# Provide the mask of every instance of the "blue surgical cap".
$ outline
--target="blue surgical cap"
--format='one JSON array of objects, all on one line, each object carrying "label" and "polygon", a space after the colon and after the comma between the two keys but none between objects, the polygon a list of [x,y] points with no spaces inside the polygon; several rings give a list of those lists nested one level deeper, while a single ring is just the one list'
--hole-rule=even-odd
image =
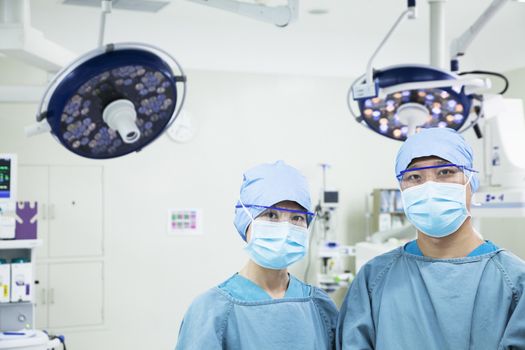
[{"label": "blue surgical cap", "polygon": [[[461,135],[453,129],[447,128],[428,128],[422,129],[419,133],[409,136],[399,150],[397,155],[395,169],[397,175],[402,171],[406,169],[414,159],[422,157],[435,156],[455,164],[464,166],[470,169],[473,167],[473,153],[472,149]],[[479,180],[476,173],[472,173],[471,183],[472,192],[476,192],[479,186]]]},{"label": "blue surgical cap", "polygon": [[[272,206],[282,201],[293,201],[297,203],[307,211],[311,211],[311,200],[308,185],[305,177],[296,169],[286,164],[282,161],[278,161],[272,164],[262,164],[250,169],[244,173],[243,180],[240,191],[240,199],[244,205],[251,205]],[[242,207],[235,210],[235,215],[234,224],[238,232],[245,241],[246,239],[246,231],[251,221],[251,219]],[[255,218],[264,211],[263,209],[253,208],[247,208],[253,218]],[[237,205],[241,204],[238,200]]]}]

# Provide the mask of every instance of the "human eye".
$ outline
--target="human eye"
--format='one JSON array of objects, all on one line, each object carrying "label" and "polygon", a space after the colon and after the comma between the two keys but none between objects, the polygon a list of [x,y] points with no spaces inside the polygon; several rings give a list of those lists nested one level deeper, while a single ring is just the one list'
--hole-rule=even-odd
[{"label": "human eye", "polygon": [[291,218],[291,222],[292,224],[297,226],[306,227],[307,225],[306,215],[293,215]]},{"label": "human eye", "polygon": [[269,209],[262,213],[260,216],[268,220],[278,220],[279,216],[276,210],[273,210]]},{"label": "human eye", "polygon": [[438,176],[451,176],[456,174],[460,171],[457,167],[449,166],[451,167],[446,167],[439,169],[438,174]]},{"label": "human eye", "polygon": [[405,181],[412,182],[416,182],[421,180],[421,175],[417,173],[406,173],[404,177]]}]

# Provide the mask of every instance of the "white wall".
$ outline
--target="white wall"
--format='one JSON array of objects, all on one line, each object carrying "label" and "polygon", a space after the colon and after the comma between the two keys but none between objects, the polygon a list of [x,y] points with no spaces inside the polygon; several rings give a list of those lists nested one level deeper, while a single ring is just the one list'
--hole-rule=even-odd
[{"label": "white wall", "polygon": [[[179,325],[184,312],[194,297],[222,281],[238,270],[246,260],[242,242],[232,225],[234,205],[245,169],[259,163],[282,159],[297,167],[309,178],[315,197],[321,185],[321,171],[318,164],[324,161],[333,165],[327,182],[341,191],[340,234],[345,241],[352,242],[364,238],[364,196],[374,187],[394,186],[393,161],[399,143],[378,137],[353,121],[346,108],[345,97],[350,79],[333,79],[208,72],[188,72],[189,92],[186,109],[194,115],[197,132],[195,141],[184,145],[177,144],[164,137],[139,153],[119,159],[99,162],[85,160],[69,153],[47,134],[27,140],[22,133],[23,126],[33,122],[36,106],[29,104],[0,104],[0,150],[18,153],[20,164],[103,164],[105,169],[106,250],[108,269],[108,331],[66,333],[72,350],[95,349],[171,349],[175,344]],[[205,233],[202,237],[171,237],[166,235],[166,210],[175,207],[195,207],[203,209]],[[140,285],[145,281],[152,283],[153,289]],[[43,79],[37,73],[35,80]]]},{"label": "white wall", "polygon": [[[174,143],[164,136],[141,152],[118,159],[96,162],[71,155],[48,134],[26,140],[22,132],[24,126],[33,122],[36,108],[35,104],[0,104],[0,152],[18,152],[20,164],[103,164],[105,171],[105,215],[108,303],[107,310],[108,330],[93,332],[64,332],[72,350],[113,349],[172,349],[176,341],[179,324],[187,307],[196,296],[227,278],[241,267],[246,258],[242,250],[243,244],[232,225],[234,205],[245,169],[259,163],[283,159],[301,170],[308,177],[315,199],[321,185],[321,172],[318,164],[322,162],[332,164],[327,183],[340,190],[342,204],[339,211],[339,235],[345,242],[352,243],[364,239],[364,197],[374,188],[395,186],[393,164],[399,143],[378,136],[354,122],[346,108],[345,100],[350,78],[320,78],[192,71],[188,75],[188,100],[185,109],[193,114],[197,133],[193,142],[183,145]],[[194,207],[203,209],[205,233],[202,237],[174,237],[166,235],[166,210],[178,207]],[[8,62],[0,61],[0,83],[12,82],[19,72],[26,77],[24,83],[43,81],[45,75]],[[523,246],[523,239],[514,227],[512,247]],[[466,137],[476,145],[474,137],[470,132]],[[153,287],[143,286],[140,282],[148,282]],[[499,234],[489,238],[498,242]]]},{"label": "white wall", "polygon": [[506,96],[523,99],[525,102],[525,67],[520,69],[513,70],[506,73],[505,74],[509,80],[509,88],[506,94]]}]

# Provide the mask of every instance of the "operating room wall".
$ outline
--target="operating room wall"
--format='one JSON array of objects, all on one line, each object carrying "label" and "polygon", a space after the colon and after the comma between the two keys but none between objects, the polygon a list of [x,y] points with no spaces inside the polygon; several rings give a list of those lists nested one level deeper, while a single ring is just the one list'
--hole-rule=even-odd
[{"label": "operating room wall", "polygon": [[[240,269],[246,260],[242,242],[232,225],[234,206],[245,169],[260,163],[282,159],[299,168],[309,180],[315,199],[322,184],[320,163],[332,164],[327,179],[328,185],[341,191],[342,204],[339,210],[338,234],[344,241],[353,242],[364,238],[364,197],[373,187],[390,187],[394,185],[393,160],[399,144],[375,135],[353,121],[346,108],[345,99],[350,78],[317,78],[200,71],[189,71],[188,76],[188,98],[185,110],[191,113],[196,131],[195,140],[186,144],[176,144],[165,135],[141,152],[117,159],[104,161],[86,160],[69,153],[48,134],[28,139],[23,134],[23,127],[33,122],[37,104],[0,104],[0,150],[19,154],[19,164],[95,164],[104,166],[107,328],[99,331],[82,331],[58,330],[67,335],[70,350],[111,349],[171,349],[176,342],[178,329],[185,310],[196,296],[227,278]],[[204,235],[196,237],[175,237],[166,235],[167,210],[171,208],[201,208],[203,213]],[[0,65],[2,83],[16,83],[17,74],[25,75],[23,84],[42,83],[46,77],[40,72],[10,63]],[[293,270],[300,276],[302,265]]]},{"label": "operating room wall", "polygon": [[507,93],[506,91],[506,96],[515,98],[519,98],[525,101],[525,67],[520,69],[516,69],[505,73],[505,74],[509,81],[509,87]]},{"label": "operating room wall", "polygon": [[[400,143],[376,135],[352,120],[345,103],[347,89],[352,79],[269,75],[204,71],[188,71],[188,99],[184,109],[192,115],[196,133],[194,140],[186,144],[176,144],[165,135],[142,151],[122,158],[104,161],[87,160],[69,153],[47,134],[28,139],[23,134],[23,126],[34,122],[36,103],[13,104],[7,103],[0,104],[0,151],[18,153],[20,164],[95,164],[104,166],[104,199],[106,262],[106,327],[101,330],[82,331],[60,330],[67,336],[69,349],[77,350],[110,349],[172,349],[176,341],[178,329],[185,310],[196,296],[227,278],[242,267],[247,258],[242,249],[244,245],[233,227],[233,209],[245,169],[259,163],[282,159],[299,168],[308,178],[315,202],[322,184],[320,163],[332,164],[327,179],[328,186],[341,191],[341,205],[338,210],[337,233],[344,243],[353,243],[365,239],[365,198],[373,188],[394,187],[393,161]],[[167,211],[171,208],[201,208],[203,213],[204,235],[195,237],[166,235]],[[0,84],[43,83],[47,77],[41,71],[0,60]],[[491,224],[495,232],[490,238],[517,250],[524,248],[525,236],[507,220]],[[300,265],[292,270],[300,276],[304,265]],[[467,138],[477,147],[475,137],[469,132]]]}]

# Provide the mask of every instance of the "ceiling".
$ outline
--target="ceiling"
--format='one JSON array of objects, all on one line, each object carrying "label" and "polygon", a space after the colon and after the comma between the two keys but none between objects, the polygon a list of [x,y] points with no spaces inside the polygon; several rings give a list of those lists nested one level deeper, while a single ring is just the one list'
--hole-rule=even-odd
[{"label": "ceiling", "polygon": [[[183,0],[171,0],[170,4],[157,13],[116,10],[108,17],[106,28],[106,42],[131,41],[145,42],[162,47],[177,58],[185,69],[236,71],[327,76],[357,76],[364,72],[368,59],[397,17],[406,6],[406,0],[300,0],[300,13],[298,21],[285,28],[281,28]],[[462,70],[482,69],[504,71],[525,67],[525,3],[509,2],[484,29],[473,43],[461,61]],[[67,5],[57,0],[31,0],[32,25],[43,32],[45,36],[79,55],[95,47],[97,40],[99,21],[99,9]],[[402,63],[429,63],[429,7],[427,1],[418,1],[418,19],[403,22],[378,57],[376,67]],[[447,42],[463,33],[490,3],[490,0],[450,0],[445,2]],[[329,12],[322,15],[313,15],[309,11],[322,9]]]}]

